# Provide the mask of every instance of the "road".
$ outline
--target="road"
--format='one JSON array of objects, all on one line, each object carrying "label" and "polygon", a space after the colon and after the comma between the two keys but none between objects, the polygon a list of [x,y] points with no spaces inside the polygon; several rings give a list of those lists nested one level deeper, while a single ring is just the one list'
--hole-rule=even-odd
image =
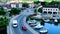
[{"label": "road", "polygon": [[[23,21],[25,17],[26,17],[31,14],[34,13],[34,9],[33,8],[29,8],[25,10],[24,9],[24,13],[23,11],[17,18],[15,18],[11,19],[10,23],[7,29],[10,29],[8,30],[9,34],[28,34],[26,33],[31,34],[33,34],[32,31],[36,32],[32,29],[33,30],[29,30],[29,27],[27,31],[23,31],[21,28],[21,27],[26,25],[24,25],[24,21]],[[18,22],[18,27],[17,28],[13,28],[12,25],[12,23],[13,19],[17,20]]]}]

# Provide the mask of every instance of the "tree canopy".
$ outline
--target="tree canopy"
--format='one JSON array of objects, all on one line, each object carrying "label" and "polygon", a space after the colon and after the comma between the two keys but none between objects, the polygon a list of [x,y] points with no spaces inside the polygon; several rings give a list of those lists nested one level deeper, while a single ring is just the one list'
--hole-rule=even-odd
[{"label": "tree canopy", "polygon": [[60,4],[60,2],[54,1],[53,1],[49,3],[48,2],[44,2],[46,3],[44,4],[48,6],[49,5],[55,5]]},{"label": "tree canopy", "polygon": [[40,8],[39,7],[38,12],[42,13],[42,8]]},{"label": "tree canopy", "polygon": [[16,8],[11,8],[11,11],[9,11],[10,13],[10,15],[14,15],[19,14],[21,10],[20,10]]},{"label": "tree canopy", "polygon": [[5,12],[3,7],[0,7],[0,15],[5,15],[7,13]]},{"label": "tree canopy", "polygon": [[21,6],[28,8],[29,7],[27,3],[23,3],[23,5]]},{"label": "tree canopy", "polygon": [[34,1],[35,5],[36,4],[40,3],[40,1]]},{"label": "tree canopy", "polygon": [[6,17],[1,17],[0,20],[0,27],[4,27],[8,25],[9,23],[9,19]]}]

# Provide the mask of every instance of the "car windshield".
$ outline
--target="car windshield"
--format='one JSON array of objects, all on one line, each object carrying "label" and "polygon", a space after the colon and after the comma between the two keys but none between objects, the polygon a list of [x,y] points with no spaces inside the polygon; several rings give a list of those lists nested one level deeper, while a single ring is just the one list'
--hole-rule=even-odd
[{"label": "car windshield", "polygon": [[16,25],[18,24],[14,24],[12,25]]}]

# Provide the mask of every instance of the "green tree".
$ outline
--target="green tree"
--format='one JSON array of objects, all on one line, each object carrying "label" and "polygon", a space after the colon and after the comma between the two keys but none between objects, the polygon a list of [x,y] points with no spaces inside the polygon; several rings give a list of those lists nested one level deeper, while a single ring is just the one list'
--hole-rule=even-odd
[{"label": "green tree", "polygon": [[48,6],[50,4],[47,2],[45,2],[45,5]]},{"label": "green tree", "polygon": [[60,4],[60,2],[54,1],[50,2],[45,2],[45,4],[46,6],[51,5],[53,5]]},{"label": "green tree", "polygon": [[48,4],[52,5],[59,4],[60,2],[54,1],[53,0],[52,2]]},{"label": "green tree", "polygon": [[14,15],[18,14],[22,11],[16,8],[12,8],[10,12],[9,10],[10,14],[11,15],[9,16]]},{"label": "green tree", "polygon": [[1,17],[0,20],[0,27],[6,27],[9,23],[9,19],[6,17]]},{"label": "green tree", "polygon": [[34,1],[35,5],[36,4],[40,3],[40,1]]},{"label": "green tree", "polygon": [[0,15],[6,15],[6,13],[3,8],[4,7],[0,7]]},{"label": "green tree", "polygon": [[38,12],[42,13],[42,8],[40,8],[39,7]]},{"label": "green tree", "polygon": [[23,3],[23,5],[21,6],[28,8],[29,7],[27,3]]}]

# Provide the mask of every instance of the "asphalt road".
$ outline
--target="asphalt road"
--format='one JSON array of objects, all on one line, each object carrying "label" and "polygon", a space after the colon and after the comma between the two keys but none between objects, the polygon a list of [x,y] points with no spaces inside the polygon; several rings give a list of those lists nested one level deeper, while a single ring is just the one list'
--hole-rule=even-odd
[{"label": "asphalt road", "polygon": [[[22,26],[24,26],[23,20],[25,16],[26,17],[28,15],[22,15],[20,16],[19,16],[17,20],[18,20],[18,27],[17,28],[13,28],[14,34],[28,34],[26,33],[32,34],[32,32],[28,31],[30,30],[24,31],[22,30]],[[20,17],[20,18],[19,19],[19,17]]]},{"label": "asphalt road", "polygon": [[10,22],[8,30],[9,29],[8,33],[9,31],[9,34],[33,34],[30,30],[24,31],[22,30],[22,26],[26,26],[24,25],[24,21],[23,21],[26,16],[30,15],[30,13],[34,13],[34,9],[25,9],[27,10],[23,10],[25,11],[23,12],[16,18],[14,19],[18,21],[18,27],[17,28],[13,28],[12,25],[13,18]]}]

